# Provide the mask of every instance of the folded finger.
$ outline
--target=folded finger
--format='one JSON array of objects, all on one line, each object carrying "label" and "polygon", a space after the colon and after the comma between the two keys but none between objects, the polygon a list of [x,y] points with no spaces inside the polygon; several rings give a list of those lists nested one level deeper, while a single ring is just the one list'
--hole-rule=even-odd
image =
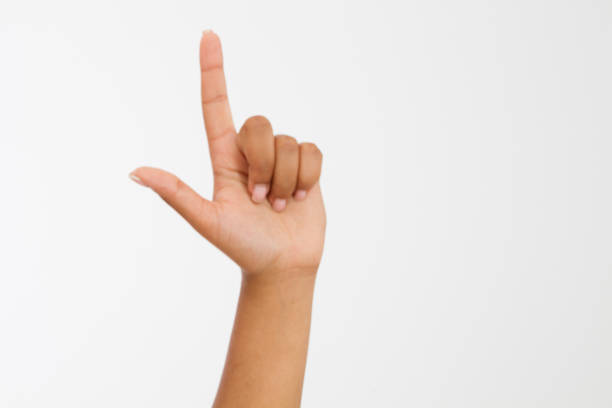
[{"label": "folded finger", "polygon": [[305,198],[309,190],[316,184],[320,177],[322,164],[322,153],[314,143],[302,143],[299,147],[299,155],[300,159],[297,184],[297,188],[294,196],[296,200],[301,200]]},{"label": "folded finger", "polygon": [[299,164],[299,146],[296,140],[290,136],[280,135],[275,138],[275,163],[270,196],[273,208],[277,211],[281,211],[286,207],[287,201],[293,193],[297,184]]},{"label": "folded finger", "polygon": [[248,188],[254,202],[263,202],[268,194],[274,170],[275,153],[274,138],[272,128],[270,123],[264,116],[253,116],[245,121],[238,135],[237,140],[238,147],[245,157],[248,164]]}]

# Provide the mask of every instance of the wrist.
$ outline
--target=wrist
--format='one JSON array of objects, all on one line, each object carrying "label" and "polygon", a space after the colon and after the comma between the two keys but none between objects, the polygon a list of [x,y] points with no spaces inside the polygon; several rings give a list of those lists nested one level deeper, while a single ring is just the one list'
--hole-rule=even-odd
[{"label": "wrist", "polygon": [[243,268],[241,269],[242,277],[242,281],[245,283],[261,285],[294,284],[304,284],[310,282],[314,282],[318,269],[318,265],[314,266],[296,267],[290,267],[284,268],[274,267],[254,272]]},{"label": "wrist", "polygon": [[311,297],[315,286],[317,268],[307,268],[307,269],[275,271],[275,270],[263,271],[259,273],[252,273],[242,270],[242,290],[255,293],[264,292],[268,296],[276,294],[283,294],[295,296],[306,295],[304,296]]}]

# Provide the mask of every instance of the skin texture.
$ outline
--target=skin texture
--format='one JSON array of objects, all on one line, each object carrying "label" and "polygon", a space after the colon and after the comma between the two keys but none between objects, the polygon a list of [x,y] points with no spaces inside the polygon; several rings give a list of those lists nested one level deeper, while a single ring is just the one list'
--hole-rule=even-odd
[{"label": "skin texture", "polygon": [[243,278],[236,316],[225,368],[215,402],[215,407],[298,407],[300,403],[307,349],[314,282],[322,254],[326,221],[324,206],[318,181],[321,172],[322,154],[313,143],[300,143],[288,135],[274,135],[270,121],[261,115],[248,118],[237,133],[234,126],[228,101],[220,40],[214,32],[205,31],[200,42],[200,54],[202,107],[214,177],[214,192],[212,201],[203,198],[173,174],[156,168],[140,167],[129,175],[134,181],[153,190],[201,234],[240,266]]}]

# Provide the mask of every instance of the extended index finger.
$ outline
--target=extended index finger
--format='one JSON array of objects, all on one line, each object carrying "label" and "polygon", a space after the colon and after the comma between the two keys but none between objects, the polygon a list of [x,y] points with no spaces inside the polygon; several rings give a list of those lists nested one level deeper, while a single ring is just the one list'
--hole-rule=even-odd
[{"label": "extended index finger", "polygon": [[[218,36],[213,31],[208,30],[203,33],[200,44],[201,93],[202,99],[202,106],[206,132],[212,149],[212,142],[222,138],[228,138],[236,134],[229,105],[226,86],[226,82],[223,69],[223,58],[221,44]],[[211,154],[215,154],[211,149]]]}]

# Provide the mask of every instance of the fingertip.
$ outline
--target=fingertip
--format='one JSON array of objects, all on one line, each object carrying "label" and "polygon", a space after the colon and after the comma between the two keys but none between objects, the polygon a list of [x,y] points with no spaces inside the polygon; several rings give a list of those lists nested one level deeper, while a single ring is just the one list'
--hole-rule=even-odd
[{"label": "fingertip", "polygon": [[220,40],[217,34],[211,30],[208,29],[203,31],[200,43],[200,61],[201,71],[223,66],[223,60]]},{"label": "fingertip", "polygon": [[294,194],[294,199],[297,201],[301,201],[305,199],[307,195],[307,191],[303,189],[298,189]]},{"label": "fingertip", "polygon": [[141,185],[149,188],[161,195],[163,195],[168,191],[172,191],[176,185],[177,177],[173,174],[161,169],[152,167],[139,167],[130,173],[129,176],[133,181]]},{"label": "fingertip", "polygon": [[147,179],[146,174],[147,176],[147,169],[149,168],[143,167],[139,167],[129,173],[128,177],[133,181],[138,184],[145,187],[149,187],[149,185],[146,181]]},{"label": "fingertip", "polygon": [[129,174],[129,178],[136,183],[142,186],[146,186],[142,180],[142,179],[132,172],[132,173]]},{"label": "fingertip", "polygon": [[256,184],[253,186],[253,190],[251,198],[256,203],[260,203],[264,202],[268,193],[269,189],[269,185],[265,184]]},{"label": "fingertip", "polygon": [[286,207],[287,203],[287,200],[282,198],[275,198],[273,202],[272,207],[275,211],[279,212],[283,211]]}]

